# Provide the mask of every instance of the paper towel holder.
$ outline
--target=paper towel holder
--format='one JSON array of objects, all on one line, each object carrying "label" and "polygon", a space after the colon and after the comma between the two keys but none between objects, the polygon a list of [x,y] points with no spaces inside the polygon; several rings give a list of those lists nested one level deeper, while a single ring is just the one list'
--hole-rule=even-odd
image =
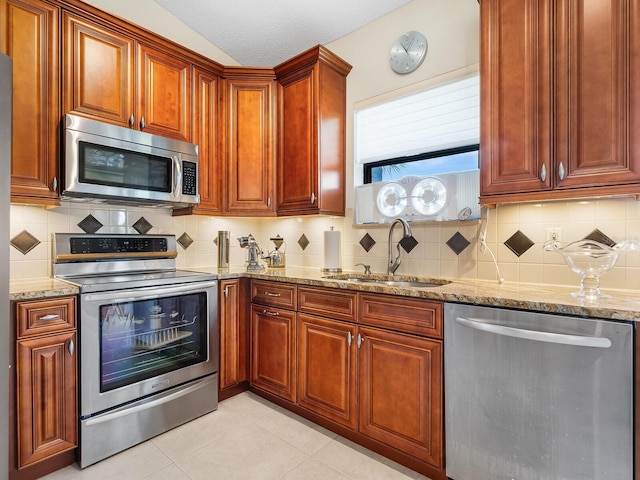
[{"label": "paper towel holder", "polygon": [[[323,267],[321,270],[322,273],[338,273],[342,272],[341,263],[340,256],[341,258],[340,245],[340,241],[338,241],[338,245],[339,251],[337,261],[338,265],[335,267]],[[330,232],[325,231],[325,241],[326,243],[327,233],[334,232],[334,228],[332,225],[330,228]],[[326,263],[326,249],[325,251],[325,265]],[[336,234],[340,235],[340,232],[336,231]]]}]

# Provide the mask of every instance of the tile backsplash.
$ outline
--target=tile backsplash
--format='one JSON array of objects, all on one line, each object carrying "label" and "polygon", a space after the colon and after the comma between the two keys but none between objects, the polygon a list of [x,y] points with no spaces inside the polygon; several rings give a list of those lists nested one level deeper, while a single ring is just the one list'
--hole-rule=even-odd
[{"label": "tile backsplash", "polygon": [[[217,248],[213,241],[219,230],[229,230],[231,239],[230,265],[243,265],[247,251],[240,248],[235,238],[252,234],[266,253],[275,247],[268,239],[279,234],[285,239],[286,265],[321,269],[323,265],[323,232],[333,227],[342,232],[342,269],[358,271],[357,262],[371,265],[372,272],[385,272],[388,252],[388,225],[353,226],[353,212],[349,210],[346,217],[235,218],[227,217],[183,216],[173,217],[167,209],[96,205],[65,201],[64,206],[49,209],[18,205],[11,205],[10,239],[26,232],[40,242],[24,254],[16,247],[10,247],[10,276],[14,281],[51,275],[51,234],[55,232],[82,232],[88,221],[94,227],[101,223],[97,233],[124,233],[137,234],[141,227],[151,233],[173,234],[182,239],[179,243],[178,267],[185,268],[202,266],[215,267],[217,263]],[[631,197],[587,200],[505,205],[487,211],[486,244],[496,257],[501,276],[508,282],[579,285],[579,277],[568,268],[560,255],[542,249],[549,228],[558,232],[563,242],[570,242],[594,235],[617,242],[628,239],[640,240],[640,203]],[[498,277],[491,255],[478,244],[481,221],[420,224],[413,224],[411,247],[402,249],[402,264],[396,273],[402,273],[495,281]],[[640,290],[640,252],[630,252],[621,255],[615,268],[602,277],[602,287]],[[394,234],[394,241],[400,240],[401,229],[397,228]]]}]

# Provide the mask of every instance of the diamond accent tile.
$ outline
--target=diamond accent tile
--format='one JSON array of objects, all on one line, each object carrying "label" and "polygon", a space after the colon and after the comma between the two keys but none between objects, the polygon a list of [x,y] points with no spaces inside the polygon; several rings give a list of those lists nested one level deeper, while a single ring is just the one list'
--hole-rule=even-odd
[{"label": "diamond accent tile", "polygon": [[179,244],[186,250],[194,241],[185,231],[177,240],[178,245]]},{"label": "diamond accent tile", "polygon": [[298,243],[301,248],[304,251],[306,249],[310,242],[306,236],[307,235],[302,234],[300,238],[298,239]]},{"label": "diamond accent tile", "polygon": [[515,255],[519,257],[532,247],[535,243],[519,230],[508,239],[504,243]]},{"label": "diamond accent tile", "polygon": [[369,252],[373,247],[376,243],[374,239],[367,233],[366,233],[359,242],[363,249],[367,252]]},{"label": "diamond accent tile", "polygon": [[145,234],[154,226],[143,217],[140,217],[132,226],[137,232],[144,235]]},{"label": "diamond accent tile", "polygon": [[609,237],[597,228],[582,239],[587,240],[592,240],[605,245],[612,247],[616,246],[616,242]]},{"label": "diamond accent tile", "polygon": [[23,229],[23,231],[14,237],[10,240],[10,244],[24,255],[25,255],[39,244],[41,243],[39,240],[27,231]]},{"label": "diamond accent tile", "polygon": [[404,237],[403,235],[403,237],[399,242],[399,243],[405,251],[406,253],[410,253],[418,244],[419,242],[412,236]]},{"label": "diamond accent tile", "polygon": [[99,229],[103,227],[103,224],[94,217],[93,215],[89,214],[89,215],[82,220],[82,221],[77,224],[85,233],[92,234],[96,233]]},{"label": "diamond accent tile", "polygon": [[459,255],[470,245],[470,241],[462,234],[460,232],[456,232],[446,243],[449,248],[457,255]]}]

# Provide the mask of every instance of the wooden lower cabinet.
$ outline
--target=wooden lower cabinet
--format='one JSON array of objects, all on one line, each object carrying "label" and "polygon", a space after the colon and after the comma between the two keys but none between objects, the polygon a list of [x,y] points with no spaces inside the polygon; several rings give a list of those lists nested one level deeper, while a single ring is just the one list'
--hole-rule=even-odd
[{"label": "wooden lower cabinet", "polygon": [[21,468],[76,447],[77,443],[76,368],[76,356],[73,350],[77,341],[75,331],[18,341],[17,346],[17,359],[18,379],[17,383],[18,431],[18,463]]},{"label": "wooden lower cabinet", "polygon": [[443,382],[442,341],[419,337],[366,327],[361,327],[359,334],[359,429],[361,433],[427,462],[437,467],[443,467]]},{"label": "wooden lower cabinet", "polygon": [[71,296],[46,299],[15,302],[15,318],[12,324],[12,336],[15,340],[12,349],[15,353],[15,374],[10,379],[10,409],[12,413],[9,478],[13,480],[25,480],[40,477],[73,462],[75,449],[78,442],[76,297]]},{"label": "wooden lower cabinet", "polygon": [[271,393],[292,402],[296,402],[296,313],[292,311],[260,305],[252,305],[251,310],[251,385]]},{"label": "wooden lower cabinet", "polygon": [[227,390],[235,392],[234,388],[248,381],[247,349],[248,339],[248,327],[246,319],[246,279],[232,279],[230,280],[221,280],[219,285],[220,293],[219,297],[220,347],[219,389],[222,393],[218,399],[228,397],[223,392]]},{"label": "wooden lower cabinet", "polygon": [[356,399],[356,370],[357,352],[355,342],[357,327],[353,324],[302,314],[298,314],[298,404],[318,414],[352,429],[356,429]]},{"label": "wooden lower cabinet", "polygon": [[294,285],[274,281],[254,280],[252,286],[251,388],[268,399],[347,438],[425,475],[434,480],[445,480],[444,453],[442,302],[311,286],[299,286],[296,293]]}]

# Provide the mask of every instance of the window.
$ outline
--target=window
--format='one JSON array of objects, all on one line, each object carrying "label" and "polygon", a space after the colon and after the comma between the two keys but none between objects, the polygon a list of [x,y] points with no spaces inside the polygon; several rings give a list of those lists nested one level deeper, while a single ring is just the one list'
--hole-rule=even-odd
[{"label": "window", "polygon": [[432,175],[478,169],[479,119],[479,75],[475,72],[454,79],[442,80],[420,91],[358,109],[355,115],[355,149],[356,165],[361,166],[363,183],[391,180],[407,175]]}]

